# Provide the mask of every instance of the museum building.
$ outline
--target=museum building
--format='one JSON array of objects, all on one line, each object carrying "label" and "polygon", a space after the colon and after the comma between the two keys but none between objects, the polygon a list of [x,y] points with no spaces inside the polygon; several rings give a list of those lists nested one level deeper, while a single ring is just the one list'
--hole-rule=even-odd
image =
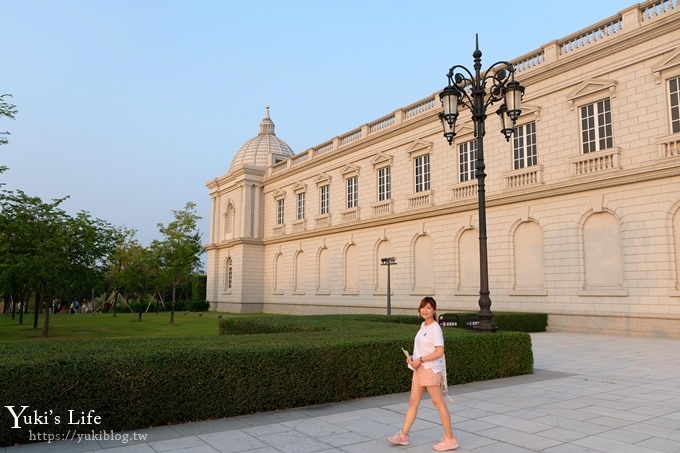
[{"label": "museum building", "polygon": [[[680,336],[680,7],[677,0],[639,2],[606,19],[510,61],[516,70],[515,77],[525,88],[520,115],[509,142],[502,136],[499,117],[488,115],[484,143],[489,284],[493,312],[527,311],[549,313],[549,330],[668,336]],[[207,299],[213,311],[301,314],[385,313],[390,270],[390,307],[393,314],[415,314],[416,303],[427,294],[436,297],[440,311],[477,311],[480,287],[478,194],[475,176],[476,145],[470,113],[461,109],[452,146],[445,140],[439,116],[443,107],[438,92],[297,154],[277,134],[267,107],[257,135],[239,149],[225,174],[207,182],[212,204],[207,255]],[[380,265],[385,257],[394,257],[396,265]]]}]

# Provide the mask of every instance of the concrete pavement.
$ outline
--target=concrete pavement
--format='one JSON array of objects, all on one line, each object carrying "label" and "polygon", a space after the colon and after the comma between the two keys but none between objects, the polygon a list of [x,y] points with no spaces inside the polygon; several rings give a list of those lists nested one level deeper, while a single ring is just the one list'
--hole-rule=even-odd
[{"label": "concrete pavement", "polygon": [[[548,452],[555,453],[604,452],[608,453],[651,452],[680,453],[680,339],[610,336],[591,334],[547,332],[532,334],[535,374],[455,386],[448,388],[456,403],[450,404],[454,430],[460,441],[459,452]],[[388,444],[384,438],[400,429],[407,406],[408,392],[331,404],[142,430],[128,433],[113,433],[118,439],[92,441],[44,443],[0,449],[0,453],[83,452],[112,453],[146,453],[179,452],[199,453],[272,452],[308,453],[327,452],[364,453],[403,453],[427,452],[443,436],[436,411],[427,397],[422,402],[418,417],[410,434],[411,446],[397,447]],[[145,435],[147,439],[132,441],[133,436]]]}]

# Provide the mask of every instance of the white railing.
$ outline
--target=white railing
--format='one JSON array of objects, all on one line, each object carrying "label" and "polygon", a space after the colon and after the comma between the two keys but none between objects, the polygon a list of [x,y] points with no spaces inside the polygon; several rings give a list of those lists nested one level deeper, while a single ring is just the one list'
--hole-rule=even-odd
[{"label": "white railing", "polygon": [[329,226],[331,223],[331,219],[330,214],[322,214],[324,215],[320,215],[315,218],[315,226],[318,227]]},{"label": "white railing", "polygon": [[476,195],[478,186],[476,180],[472,180],[458,184],[452,187],[451,194],[454,200],[467,198],[472,197]]},{"label": "white railing", "polygon": [[293,222],[292,227],[294,233],[296,232],[300,232],[305,231],[306,227],[306,222],[305,219]]},{"label": "white railing", "polygon": [[608,22],[599,25],[595,28],[588,29],[576,35],[572,35],[572,37],[562,43],[560,49],[561,56],[578,49],[592,44],[603,39],[611,36],[618,32],[622,31],[623,27],[623,18],[619,16]]},{"label": "white railing", "polygon": [[531,185],[539,184],[543,184],[543,167],[538,165],[517,170],[505,176],[506,189],[510,189],[519,188]]},{"label": "white railing", "polygon": [[332,150],[333,148],[333,142],[331,141],[329,142],[321,145],[315,149],[315,154],[321,154]]},{"label": "white railing", "polygon": [[431,97],[413,104],[412,104],[404,109],[406,117],[409,118],[429,110],[437,106],[437,104],[434,97]]},{"label": "white railing", "polygon": [[395,116],[393,113],[392,115],[372,123],[369,123],[369,133],[374,133],[386,128],[394,125],[396,120]]},{"label": "white railing", "polygon": [[620,149],[614,147],[613,149],[597,151],[576,157],[571,159],[572,169],[572,176],[578,176],[587,175],[611,170],[620,169]]},{"label": "white railing", "polygon": [[680,157],[680,136],[676,135],[674,136],[661,138],[658,143],[659,144],[660,156],[662,159],[669,158]]},{"label": "white railing", "polygon": [[340,145],[344,145],[360,139],[361,137],[362,139],[362,133],[361,129],[358,129],[342,136],[340,140]]},{"label": "white railing", "polygon": [[426,192],[421,192],[413,194],[408,197],[408,209],[420,208],[430,206],[433,204],[433,192],[434,191],[430,190]]},{"label": "white railing", "polygon": [[670,12],[674,9],[678,8],[678,0],[660,0],[649,4],[641,6],[640,11],[641,21],[649,21],[656,18],[660,17]]},{"label": "white railing", "polygon": [[372,217],[387,215],[392,213],[393,200],[386,200],[384,201],[377,202],[372,205]]},{"label": "white railing", "polygon": [[539,65],[544,62],[545,58],[545,53],[543,49],[539,49],[539,51],[517,60],[512,63],[514,68],[517,73],[530,69]]},{"label": "white railing", "polygon": [[278,224],[274,226],[272,230],[273,231],[273,235],[280,235],[285,234],[285,224]]},{"label": "white railing", "polygon": [[341,222],[348,222],[355,221],[359,220],[359,209],[357,208],[351,208],[341,212]]},{"label": "white railing", "polygon": [[[548,43],[543,47],[510,61],[518,72],[528,71],[546,64],[558,61],[562,58],[570,57],[573,53],[593,46],[604,40],[615,39],[627,30],[633,30],[659,18],[680,12],[680,0],[649,0],[628,8],[620,13],[558,40]],[[307,159],[312,159],[318,155],[336,150],[340,147],[366,138],[374,133],[394,127],[399,127],[402,123],[422,114],[441,108],[436,94],[435,94],[393,112],[387,115],[310,149],[310,153]],[[271,173],[280,171],[291,167],[283,165],[275,165]],[[301,159],[290,163],[294,165],[303,161]]]}]

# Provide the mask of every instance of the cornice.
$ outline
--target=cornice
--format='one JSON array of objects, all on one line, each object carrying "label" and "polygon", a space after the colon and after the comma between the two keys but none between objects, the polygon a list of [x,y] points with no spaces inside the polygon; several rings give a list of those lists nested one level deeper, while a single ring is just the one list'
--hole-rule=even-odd
[{"label": "cornice", "polygon": [[[335,150],[316,156],[312,159],[300,163],[286,170],[280,171],[265,178],[266,184],[271,184],[290,177],[290,175],[323,165],[337,160],[343,162],[342,158],[361,150],[408,133],[431,123],[432,117],[438,115],[440,109],[430,109],[430,110],[407,120],[397,126],[384,129],[369,136],[342,146]],[[400,146],[418,140],[414,137],[409,137],[401,143],[396,143],[387,147],[383,146],[380,150],[373,151],[371,154]]]},{"label": "cornice", "polygon": [[203,245],[203,248],[208,251],[215,250],[226,249],[241,245],[257,245],[261,246],[265,244],[262,240],[249,238],[238,238],[227,241],[217,242],[208,243]]},{"label": "cornice", "polygon": [[[587,64],[600,61],[604,57],[610,56],[636,46],[648,43],[652,39],[664,36],[674,31],[680,30],[680,14],[674,14],[659,20],[652,26],[639,28],[617,36],[593,46],[591,49],[575,52],[543,67],[539,66],[516,77],[523,85],[528,87],[532,84],[536,84],[551,79],[560,77],[562,73],[576,69]],[[669,49],[673,47],[673,42],[668,42]],[[606,73],[611,72],[612,67],[607,67]],[[659,53],[659,49],[654,50]]]},{"label": "cornice", "polygon": [[[539,186],[532,186],[524,191],[515,190],[488,196],[485,203],[488,208],[527,202],[597,190],[634,184],[661,179],[678,177],[679,160],[673,159],[666,162],[641,169],[616,171],[608,172],[605,176],[594,180],[592,176],[573,178],[566,182]],[[264,245],[276,244],[363,229],[367,229],[442,216],[477,210],[478,199],[476,196],[460,200],[453,201],[427,208],[402,212],[386,217],[373,218],[350,223],[312,229],[298,233],[293,233],[264,239]]]}]

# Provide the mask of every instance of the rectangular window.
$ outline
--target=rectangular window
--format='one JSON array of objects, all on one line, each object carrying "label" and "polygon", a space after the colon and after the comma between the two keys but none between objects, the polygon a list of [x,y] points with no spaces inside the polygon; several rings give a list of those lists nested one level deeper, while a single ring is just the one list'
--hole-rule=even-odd
[{"label": "rectangular window", "polygon": [[305,217],[305,192],[302,192],[297,194],[297,220],[303,220]]},{"label": "rectangular window", "polygon": [[473,180],[475,177],[475,170],[477,155],[477,144],[476,140],[473,140],[459,145],[459,182],[464,182]]},{"label": "rectangular window", "polygon": [[227,290],[231,290],[232,288],[233,274],[233,269],[232,260],[230,256],[229,258],[227,258],[226,280],[226,284],[225,285]]},{"label": "rectangular window", "polygon": [[282,198],[277,200],[276,201],[276,222],[279,226],[280,225],[284,224],[284,206],[285,208],[284,201],[286,201]]},{"label": "rectangular window", "polygon": [[383,201],[391,199],[391,167],[388,166],[378,169],[378,201]]},{"label": "rectangular window", "polygon": [[414,159],[415,169],[415,192],[422,192],[430,190],[430,154],[425,154]]},{"label": "rectangular window", "polygon": [[607,98],[588,105],[582,106],[580,109],[581,120],[582,150],[584,154],[614,147],[613,146],[610,99]]},{"label": "rectangular window", "polygon": [[354,176],[346,179],[347,187],[347,208],[356,208],[358,205],[358,176]]},{"label": "rectangular window", "polygon": [[680,77],[677,77],[669,80],[670,107],[671,125],[671,129],[672,133],[680,133]]},{"label": "rectangular window", "polygon": [[329,185],[324,185],[319,187],[320,203],[320,214],[325,215],[329,213]]},{"label": "rectangular window", "polygon": [[537,165],[536,131],[535,121],[527,124],[515,127],[513,134],[513,165],[515,170],[523,168]]}]

